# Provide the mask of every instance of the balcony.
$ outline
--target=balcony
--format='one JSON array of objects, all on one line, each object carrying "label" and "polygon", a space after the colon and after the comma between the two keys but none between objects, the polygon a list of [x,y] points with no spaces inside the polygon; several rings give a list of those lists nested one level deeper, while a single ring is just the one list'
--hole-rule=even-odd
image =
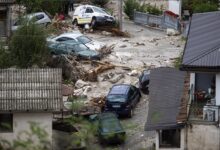
[{"label": "balcony", "polygon": [[204,91],[196,91],[194,94],[194,98],[188,106],[189,110],[189,121],[194,121],[206,123],[214,123],[218,121],[218,107],[214,104],[216,104],[215,99],[215,95],[213,95],[209,94]]},{"label": "balcony", "polygon": [[15,3],[15,0],[0,0],[0,5],[3,4],[11,4]]}]

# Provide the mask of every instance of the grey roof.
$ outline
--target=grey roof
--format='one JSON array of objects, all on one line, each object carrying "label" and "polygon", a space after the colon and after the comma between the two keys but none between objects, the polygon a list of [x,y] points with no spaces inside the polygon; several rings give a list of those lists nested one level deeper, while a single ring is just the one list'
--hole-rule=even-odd
[{"label": "grey roof", "polygon": [[177,128],[183,125],[183,122],[179,123],[177,119],[180,114],[182,102],[181,101],[184,91],[184,81],[186,76],[186,72],[180,71],[174,68],[158,68],[153,70],[152,69],[150,76],[149,95],[150,97],[148,114],[147,121],[145,125],[145,130],[153,130],[164,129]]},{"label": "grey roof", "polygon": [[216,11],[218,12],[201,13],[195,14],[192,17],[188,38],[186,43],[182,63],[183,69],[186,68],[216,68],[220,67],[220,15],[220,11]]},{"label": "grey roof", "polygon": [[0,112],[15,111],[59,111],[62,107],[62,96],[61,92],[62,78],[62,69],[0,69]]}]

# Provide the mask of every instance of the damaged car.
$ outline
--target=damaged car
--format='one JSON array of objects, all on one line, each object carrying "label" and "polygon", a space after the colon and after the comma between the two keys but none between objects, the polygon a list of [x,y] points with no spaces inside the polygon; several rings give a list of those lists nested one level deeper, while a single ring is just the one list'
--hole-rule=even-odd
[{"label": "damaged car", "polygon": [[115,18],[108,13],[105,9],[98,7],[90,5],[81,5],[76,8],[74,13],[73,16],[73,25],[79,25],[90,24],[91,26],[95,26],[99,24],[105,25],[110,24],[115,24]]},{"label": "damaged car", "polygon": [[131,118],[133,115],[133,111],[136,105],[140,100],[141,96],[139,89],[132,85],[126,84],[115,84],[117,85],[113,85],[113,86],[110,90],[106,98],[106,102],[104,110],[106,112],[111,111],[109,112],[114,112],[119,115],[123,115],[127,116]]},{"label": "damaged car", "polygon": [[79,32],[78,33],[72,32],[68,32],[70,33],[66,33],[60,34],[61,35],[55,37],[51,37],[47,38],[47,42],[50,43],[60,42],[67,41],[76,41],[86,45],[86,46],[92,50],[98,50],[104,47],[105,46],[104,43],[99,42],[91,39],[88,37],[84,35]]},{"label": "damaged car", "polygon": [[140,76],[139,79],[139,89],[145,94],[149,94],[149,89],[150,75],[150,70],[144,70]]},{"label": "damaged car", "polygon": [[100,60],[101,58],[100,54],[97,52],[90,49],[85,45],[81,43],[79,43],[75,41],[64,41],[66,42],[55,43],[49,44],[50,53],[53,55],[62,55],[60,54],[72,55],[76,56],[79,59],[85,59],[96,60]]},{"label": "damaged car", "polygon": [[126,133],[117,117],[114,113],[103,113],[98,116],[98,135],[100,142],[104,144],[104,143],[109,144],[115,144],[122,143],[124,142],[126,137]]}]

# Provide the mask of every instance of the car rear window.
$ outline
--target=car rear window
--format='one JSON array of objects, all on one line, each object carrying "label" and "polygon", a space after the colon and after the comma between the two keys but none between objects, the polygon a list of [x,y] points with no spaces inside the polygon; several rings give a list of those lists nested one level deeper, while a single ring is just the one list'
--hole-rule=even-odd
[{"label": "car rear window", "polygon": [[102,120],[101,124],[102,126],[102,130],[104,133],[115,132],[123,130],[122,129],[121,125],[120,125],[119,121],[114,118],[107,118],[109,119]]},{"label": "car rear window", "polygon": [[78,41],[84,44],[91,42],[91,39],[87,38],[89,37],[84,36],[80,36],[76,38]]},{"label": "car rear window", "polygon": [[110,102],[125,102],[126,100],[126,99],[125,95],[108,95],[107,100]]}]

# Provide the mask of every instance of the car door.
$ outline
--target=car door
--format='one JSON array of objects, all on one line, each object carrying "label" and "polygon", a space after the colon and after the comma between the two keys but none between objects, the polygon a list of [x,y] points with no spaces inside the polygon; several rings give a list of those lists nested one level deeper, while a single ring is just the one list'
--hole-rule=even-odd
[{"label": "car door", "polygon": [[61,43],[57,45],[59,46],[56,47],[56,53],[59,54],[68,54],[67,47],[66,49],[66,44]]},{"label": "car door", "polygon": [[133,102],[134,104],[132,105],[136,105],[139,99],[139,93],[136,87],[132,86],[131,86],[130,90],[131,90],[133,94],[132,99],[133,97]]},{"label": "car door", "polygon": [[135,94],[133,90],[133,89],[130,88],[128,94],[128,100],[129,104],[133,107],[135,106]]},{"label": "car door", "polygon": [[87,7],[83,15],[83,23],[91,23],[92,17],[94,12],[92,8],[91,7]]}]

